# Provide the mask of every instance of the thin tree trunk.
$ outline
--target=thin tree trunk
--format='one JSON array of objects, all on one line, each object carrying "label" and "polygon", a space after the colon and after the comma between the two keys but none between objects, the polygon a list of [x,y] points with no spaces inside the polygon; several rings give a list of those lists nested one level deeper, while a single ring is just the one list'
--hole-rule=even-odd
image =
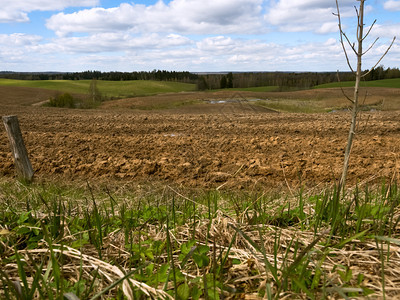
[{"label": "thin tree trunk", "polygon": [[344,163],[343,168],[342,175],[339,183],[338,192],[340,193],[345,187],[348,169],[350,156],[353,142],[356,130],[357,117],[358,113],[359,94],[359,90],[362,73],[363,42],[364,14],[364,4],[365,0],[360,0],[360,7],[358,19],[357,39],[358,43],[357,60],[356,82],[355,82],[353,102],[352,111],[352,119],[348,137],[347,144],[345,151]]}]

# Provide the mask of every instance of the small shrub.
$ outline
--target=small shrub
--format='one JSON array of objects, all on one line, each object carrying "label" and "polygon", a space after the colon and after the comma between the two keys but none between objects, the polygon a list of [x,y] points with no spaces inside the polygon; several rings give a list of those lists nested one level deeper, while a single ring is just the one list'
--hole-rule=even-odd
[{"label": "small shrub", "polygon": [[72,95],[71,95],[68,93],[64,93],[51,98],[49,102],[49,106],[56,107],[61,107],[74,108],[75,106],[75,100]]}]

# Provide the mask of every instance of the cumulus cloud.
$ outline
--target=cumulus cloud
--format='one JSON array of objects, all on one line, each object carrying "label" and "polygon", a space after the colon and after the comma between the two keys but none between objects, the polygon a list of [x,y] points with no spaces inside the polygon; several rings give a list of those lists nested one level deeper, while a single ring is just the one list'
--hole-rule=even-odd
[{"label": "cumulus cloud", "polygon": [[334,64],[336,68],[344,63],[340,45],[336,39],[330,38],[323,42],[305,43],[290,46],[269,42],[264,40],[256,39],[248,40],[223,36],[217,36],[219,37],[205,38],[196,43],[196,47],[191,48],[185,55],[196,54],[188,57],[200,66],[203,64],[209,70],[219,71],[227,69],[227,61],[230,70],[259,70],[266,70],[297,71],[310,70],[310,66],[316,70],[330,70],[333,68],[328,64]]},{"label": "cumulus cloud", "polygon": [[37,44],[41,39],[42,41],[42,37],[35,35],[30,35],[19,33],[9,34],[0,34],[0,46],[3,47],[19,47]]},{"label": "cumulus cloud", "polygon": [[251,33],[261,29],[262,25],[261,13],[263,0],[205,0],[201,1],[193,0],[174,0],[166,4],[162,0],[155,4],[147,6],[139,4],[122,3],[120,6],[111,8],[92,8],[70,14],[60,13],[52,16],[47,22],[47,27],[56,32],[59,37],[74,33],[92,33],[97,32],[129,30],[133,32],[168,32],[197,34],[228,33]]},{"label": "cumulus cloud", "polygon": [[0,5],[1,9],[0,16],[0,23],[23,22],[28,22],[29,20],[28,13],[34,11],[49,11],[60,10],[64,9],[68,7],[82,7],[93,6],[99,4],[99,0],[33,0],[22,0],[14,1],[4,0],[0,0]]},{"label": "cumulus cloud", "polygon": [[386,10],[395,11],[400,11],[400,1],[393,0],[389,0],[384,3],[384,7]]},{"label": "cumulus cloud", "polygon": [[99,33],[97,34],[93,34],[87,37],[62,37],[55,39],[49,43],[41,45],[36,45],[35,50],[43,53],[62,52],[71,54],[111,52],[115,53],[141,50],[146,49],[148,52],[151,49],[163,49],[167,52],[169,48],[186,46],[193,43],[187,38],[183,36],[175,34],[161,35],[154,33],[137,36],[133,36],[127,33]]},{"label": "cumulus cloud", "polygon": [[373,30],[371,32],[374,36],[379,37],[392,38],[396,36],[397,36],[398,40],[400,38],[399,34],[400,30],[400,23],[395,23],[397,24],[389,24],[381,25],[379,24],[374,26]]},{"label": "cumulus cloud", "polygon": [[[46,27],[53,31],[56,35],[43,37],[26,34],[0,34],[0,64],[6,69],[29,71],[41,70],[74,71],[91,69],[128,71],[160,69],[200,71],[243,70],[266,71],[305,71],[349,70],[336,32],[338,29],[336,17],[331,14],[336,11],[335,0],[305,0],[301,1],[285,0],[160,0],[154,4],[136,4],[134,0],[110,8],[98,7],[100,0],[17,0],[3,5],[4,9],[0,11],[0,22],[25,22],[29,20],[29,13],[38,10],[58,11],[46,21]],[[378,58],[387,43],[387,39],[400,32],[400,24],[376,25],[371,34],[371,41],[376,36],[382,37],[366,59],[366,65]],[[355,20],[354,0],[340,0],[341,12],[345,24]],[[388,65],[392,65],[400,51],[400,46],[397,41],[390,53]],[[394,10],[399,1],[387,0],[384,8]],[[65,7],[80,6],[80,10],[73,13],[62,11]],[[293,32],[305,31],[305,35],[274,33],[278,31]]]},{"label": "cumulus cloud", "polygon": [[[0,63],[2,66],[3,70],[13,70],[15,65],[26,64],[28,60],[35,56],[37,54],[33,51],[32,53],[32,48],[39,43],[42,39],[42,37],[35,35],[31,35],[19,33],[13,34],[0,34]],[[30,53],[31,57],[27,57],[26,53]]]},{"label": "cumulus cloud", "polygon": [[[336,12],[336,5],[334,1],[328,0],[305,0],[301,1],[283,0],[276,1],[272,1],[271,5],[265,17],[266,21],[275,26],[281,31],[288,32],[296,32],[309,31],[322,34],[338,31],[336,20],[336,18],[331,14]],[[340,1],[341,13],[343,17],[349,16],[354,3],[352,0],[345,0]]]},{"label": "cumulus cloud", "polygon": [[201,41],[197,43],[197,47],[201,50],[207,52],[212,52],[213,54],[224,53],[222,54],[230,53],[230,52],[238,47],[238,42],[233,40],[231,37],[217,36],[218,37],[214,37],[206,38]]}]

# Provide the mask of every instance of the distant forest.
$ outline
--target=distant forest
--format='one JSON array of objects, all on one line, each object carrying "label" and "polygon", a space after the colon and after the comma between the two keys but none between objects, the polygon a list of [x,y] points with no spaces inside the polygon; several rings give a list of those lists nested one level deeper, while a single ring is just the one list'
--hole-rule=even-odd
[{"label": "distant forest", "polygon": [[[16,79],[23,80],[89,80],[93,79],[115,81],[142,80],[172,81],[197,84],[198,90],[235,88],[242,88],[266,86],[277,86],[280,90],[293,89],[307,89],[322,84],[339,81],[337,72],[249,72],[193,73],[185,71],[180,72],[178,71],[154,70],[150,72],[112,72],[90,71],[68,73],[46,72],[12,72],[4,71],[0,72],[0,78]],[[367,81],[396,78],[400,78],[400,70],[397,68],[386,68],[379,66],[371,71],[364,79]],[[354,75],[350,72],[340,72],[339,77],[341,81],[350,81],[354,80]]]}]

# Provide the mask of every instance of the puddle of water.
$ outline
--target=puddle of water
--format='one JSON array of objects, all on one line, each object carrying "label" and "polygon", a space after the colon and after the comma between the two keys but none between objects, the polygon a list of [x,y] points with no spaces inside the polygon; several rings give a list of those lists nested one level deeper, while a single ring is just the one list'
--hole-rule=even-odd
[{"label": "puddle of water", "polygon": [[253,99],[233,99],[215,100],[216,99],[208,100],[204,100],[207,102],[211,104],[216,104],[233,103],[250,102],[264,101],[268,101],[270,99],[263,99],[255,98]]},{"label": "puddle of water", "polygon": [[256,98],[252,99],[229,99],[219,100],[213,99],[209,100],[205,100],[205,102],[207,102],[211,104],[218,104],[231,103],[252,102],[263,101],[267,101],[270,99],[265,99]]}]

